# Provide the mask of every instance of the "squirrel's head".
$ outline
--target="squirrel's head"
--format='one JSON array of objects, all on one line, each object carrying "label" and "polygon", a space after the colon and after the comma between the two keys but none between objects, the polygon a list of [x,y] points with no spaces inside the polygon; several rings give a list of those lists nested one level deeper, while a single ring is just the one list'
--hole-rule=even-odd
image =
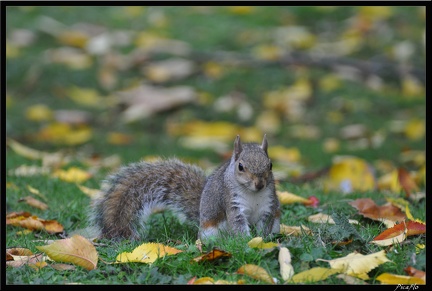
[{"label": "squirrel's head", "polygon": [[234,145],[233,160],[235,168],[235,177],[240,184],[255,192],[259,191],[267,187],[268,183],[273,181],[272,168],[272,164],[267,152],[268,145],[266,135],[264,135],[261,145],[254,143],[248,143],[242,144],[239,135],[237,135]]}]

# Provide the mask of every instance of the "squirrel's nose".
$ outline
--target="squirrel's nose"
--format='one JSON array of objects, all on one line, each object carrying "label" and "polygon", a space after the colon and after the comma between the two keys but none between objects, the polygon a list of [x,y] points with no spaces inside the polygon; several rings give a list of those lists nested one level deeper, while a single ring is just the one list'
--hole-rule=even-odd
[{"label": "squirrel's nose", "polygon": [[254,184],[256,185],[255,186],[257,190],[261,190],[264,186],[263,182],[258,182]]}]

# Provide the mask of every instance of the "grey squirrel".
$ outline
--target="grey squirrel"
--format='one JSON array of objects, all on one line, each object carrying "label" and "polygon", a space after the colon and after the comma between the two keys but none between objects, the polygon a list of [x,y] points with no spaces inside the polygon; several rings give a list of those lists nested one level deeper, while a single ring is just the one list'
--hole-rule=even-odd
[{"label": "grey squirrel", "polygon": [[175,158],[161,160],[151,163],[142,161],[122,167],[118,172],[108,176],[102,184],[100,195],[92,201],[90,212],[90,225],[95,226],[100,238],[119,239],[125,238],[132,239],[139,239],[141,230],[146,229],[146,221],[152,213],[170,210],[178,217],[181,222],[187,221],[199,225],[198,236],[202,241],[216,237],[225,232],[231,235],[250,235],[253,227],[261,236],[266,236],[272,233],[280,233],[280,205],[276,193],[271,161],[267,152],[268,143],[265,134],[261,145],[254,143],[242,143],[237,134],[231,159],[220,166],[207,178],[202,168],[181,161]]}]

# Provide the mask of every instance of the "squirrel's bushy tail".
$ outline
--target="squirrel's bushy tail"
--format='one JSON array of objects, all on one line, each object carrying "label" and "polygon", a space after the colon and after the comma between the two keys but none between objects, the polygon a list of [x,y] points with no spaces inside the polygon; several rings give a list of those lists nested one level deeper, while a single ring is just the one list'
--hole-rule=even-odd
[{"label": "squirrel's bushy tail", "polygon": [[90,225],[98,228],[100,238],[118,239],[123,238],[137,239],[141,228],[145,227],[145,223],[148,217],[153,213],[165,210],[170,210],[182,220],[199,223],[199,207],[201,194],[206,178],[204,172],[198,167],[184,163],[176,159],[160,160],[152,163],[146,162],[138,162],[122,168],[116,173],[109,176],[103,183],[100,195],[91,202]]}]

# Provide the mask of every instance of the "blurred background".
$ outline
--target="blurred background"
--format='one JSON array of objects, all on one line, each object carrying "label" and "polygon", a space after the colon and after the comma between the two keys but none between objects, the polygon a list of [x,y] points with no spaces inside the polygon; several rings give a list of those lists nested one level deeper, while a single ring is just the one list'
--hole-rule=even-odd
[{"label": "blurred background", "polygon": [[[160,156],[178,156],[209,168],[230,156],[235,136],[239,133],[243,141],[261,142],[264,132],[268,137],[271,157],[274,161],[278,179],[314,180],[314,174],[347,156],[356,158],[349,168],[355,168],[359,160],[374,168],[374,177],[387,177],[380,186],[391,187],[389,175],[402,166],[420,176],[419,180],[424,182],[425,166],[425,33],[426,9],[419,6],[361,6],[339,7],[335,6],[271,7],[242,6],[134,7],[54,7],[6,7],[6,133],[8,138],[35,149],[49,152],[64,151],[93,158],[117,156],[120,164]],[[15,164],[9,158],[8,168]]]}]

